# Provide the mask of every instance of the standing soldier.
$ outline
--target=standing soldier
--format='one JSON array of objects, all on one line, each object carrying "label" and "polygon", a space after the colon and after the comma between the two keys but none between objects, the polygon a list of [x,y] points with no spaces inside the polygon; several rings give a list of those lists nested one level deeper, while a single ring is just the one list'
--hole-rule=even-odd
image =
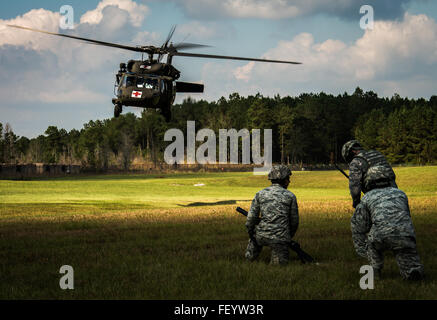
[{"label": "standing soldier", "polygon": [[352,140],[345,143],[342,148],[342,155],[344,159],[349,165],[349,186],[350,192],[353,202],[353,206],[355,209],[360,202],[361,192],[366,193],[365,183],[368,178],[367,171],[368,173],[369,168],[376,166],[380,166],[384,174],[389,177],[391,187],[397,188],[395,180],[396,176],[392,168],[385,158],[380,152],[373,150],[366,151],[357,140]]},{"label": "standing soldier", "polygon": [[391,186],[391,178],[386,172],[384,167],[380,166],[374,166],[367,171],[368,178],[365,184],[367,192],[363,197],[360,203],[357,207],[351,221],[352,238],[357,254],[368,259],[377,276],[380,277],[383,266],[384,260],[383,252],[389,250],[394,253],[400,270],[401,275],[404,279],[411,280],[421,280],[424,276],[424,269],[419,258],[416,247],[416,237],[414,228],[410,214],[408,199],[404,192]]},{"label": "standing soldier", "polygon": [[291,171],[286,165],[274,165],[268,175],[268,179],[271,180],[272,185],[258,192],[253,199],[249,213],[248,213],[246,225],[250,238],[245,255],[248,260],[253,261],[259,256],[263,246],[267,246],[271,248],[271,264],[279,264],[284,265],[288,263],[289,257],[289,245],[298,228],[299,221],[297,200],[295,195],[286,189],[290,182]]}]

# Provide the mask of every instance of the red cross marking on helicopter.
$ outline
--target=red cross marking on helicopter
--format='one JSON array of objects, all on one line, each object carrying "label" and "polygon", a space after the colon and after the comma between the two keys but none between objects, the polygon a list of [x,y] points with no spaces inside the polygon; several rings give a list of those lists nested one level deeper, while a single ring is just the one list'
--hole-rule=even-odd
[{"label": "red cross marking on helicopter", "polygon": [[133,91],[132,93],[132,97],[141,97],[142,93],[142,92],[137,91]]}]

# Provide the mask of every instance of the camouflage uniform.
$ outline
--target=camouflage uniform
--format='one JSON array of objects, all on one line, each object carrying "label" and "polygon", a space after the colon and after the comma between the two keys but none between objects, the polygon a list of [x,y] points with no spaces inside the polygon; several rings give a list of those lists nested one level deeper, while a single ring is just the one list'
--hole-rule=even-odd
[{"label": "camouflage uniform", "polygon": [[[289,257],[289,243],[296,232],[299,224],[298,208],[296,196],[278,183],[273,182],[272,185],[258,192],[253,199],[247,218],[246,226],[251,239],[246,250],[246,259],[253,261],[258,257],[261,251],[263,246],[268,246],[272,249],[271,256],[271,264],[287,264]],[[292,175],[290,171],[286,166],[274,166],[269,175],[269,180],[279,180],[286,176]]]},{"label": "camouflage uniform", "polygon": [[402,277],[406,279],[419,279],[423,277],[423,266],[420,261],[416,248],[416,237],[409,210],[408,199],[404,192],[396,188],[390,187],[387,179],[386,183],[387,187],[375,188],[366,193],[357,207],[351,221],[352,239],[357,253],[361,256],[367,258],[378,275],[382,271],[384,259],[383,252],[390,249],[394,252],[400,271]]},{"label": "camouflage uniform", "polygon": [[[343,158],[349,163],[349,186],[350,192],[353,202],[354,209],[360,203],[361,191],[365,193],[369,190],[365,186],[366,180],[368,180],[367,175],[369,168],[379,166],[378,170],[386,175],[389,175],[390,179],[390,186],[397,188],[396,182],[395,181],[396,177],[394,172],[390,165],[385,158],[380,152],[373,150],[363,150],[360,144],[357,140],[351,140],[344,145],[342,151]],[[357,155],[351,155],[350,151],[353,149],[360,151]]]}]

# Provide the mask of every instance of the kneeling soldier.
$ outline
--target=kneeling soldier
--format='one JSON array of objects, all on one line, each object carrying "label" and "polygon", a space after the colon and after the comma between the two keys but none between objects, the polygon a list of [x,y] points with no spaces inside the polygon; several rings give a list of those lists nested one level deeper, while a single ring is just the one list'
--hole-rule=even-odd
[{"label": "kneeling soldier", "polygon": [[253,261],[259,256],[263,246],[267,246],[271,248],[271,264],[287,264],[289,259],[289,244],[298,228],[299,221],[297,200],[295,195],[286,189],[290,182],[291,171],[286,165],[274,165],[268,175],[268,179],[272,181],[272,185],[258,192],[253,199],[247,219],[246,225],[250,239],[245,255],[248,260]]},{"label": "kneeling soldier", "polygon": [[368,259],[377,276],[380,277],[383,266],[384,260],[383,252],[389,250],[394,252],[400,271],[401,276],[405,279],[412,280],[419,280],[423,278],[424,274],[424,269],[419,258],[416,247],[416,237],[414,228],[410,214],[408,199],[404,192],[396,188],[390,186],[391,182],[389,176],[385,174],[385,169],[377,166],[370,168],[367,173],[366,188],[368,191],[362,198],[360,203],[357,207],[351,220],[351,227],[354,246],[359,255]]},{"label": "kneeling soldier", "polygon": [[390,177],[390,186],[397,187],[395,180],[396,176],[392,168],[385,158],[380,152],[373,150],[364,150],[360,143],[356,140],[352,140],[345,143],[342,148],[342,155],[344,159],[349,165],[349,186],[350,192],[353,202],[353,209],[360,203],[361,191],[365,193],[368,191],[366,187],[366,181],[368,178],[368,170],[375,166],[379,166],[384,173]]}]

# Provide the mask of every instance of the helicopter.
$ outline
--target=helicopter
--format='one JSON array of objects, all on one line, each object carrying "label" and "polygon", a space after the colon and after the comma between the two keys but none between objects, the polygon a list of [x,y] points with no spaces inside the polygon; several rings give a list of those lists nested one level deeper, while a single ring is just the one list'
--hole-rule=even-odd
[{"label": "helicopter", "polygon": [[[114,106],[114,117],[118,117],[122,112],[124,106],[160,109],[162,114],[167,122],[171,121],[171,109],[177,93],[203,93],[205,85],[196,83],[177,81],[180,77],[181,73],[172,64],[174,56],[205,58],[237,60],[275,63],[294,64],[302,64],[299,62],[287,61],[229,56],[193,53],[181,52],[183,50],[210,46],[183,42],[173,45],[170,41],[175,31],[176,26],[172,27],[166,39],[160,48],[151,45],[141,46],[132,46],[124,45],[52,32],[14,25],[7,25],[10,27],[78,40],[91,44],[122,49],[140,53],[142,54],[141,60],[130,60],[126,63],[120,63],[114,86],[114,92],[115,98],[111,99]],[[166,62],[162,62],[165,55],[167,55]],[[144,59],[144,54],[147,54],[147,59]]]}]

